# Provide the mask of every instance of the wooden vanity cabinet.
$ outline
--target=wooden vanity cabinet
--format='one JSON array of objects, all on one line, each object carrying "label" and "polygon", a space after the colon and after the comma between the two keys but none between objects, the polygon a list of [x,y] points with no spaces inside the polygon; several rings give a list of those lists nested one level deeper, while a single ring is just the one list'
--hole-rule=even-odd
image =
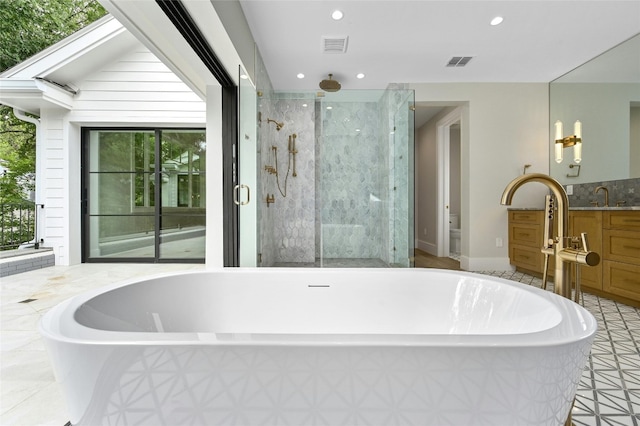
[{"label": "wooden vanity cabinet", "polygon": [[603,218],[603,291],[636,301],[640,301],[640,211],[605,211]]},{"label": "wooden vanity cabinet", "polygon": [[[599,265],[591,267],[585,265],[581,266],[581,285],[583,290],[631,305],[640,307],[640,210],[570,210],[569,215],[569,235],[579,237],[582,232],[586,232],[590,250],[598,253],[601,259]],[[540,250],[543,243],[544,214],[542,210],[509,210],[509,249],[510,261],[517,269],[538,275],[542,275],[544,258]],[[553,262],[550,258],[549,275],[553,275]]]},{"label": "wooden vanity cabinet", "polygon": [[[543,247],[544,219],[544,212],[541,210],[509,210],[509,252],[510,262],[518,270],[540,276],[542,276],[544,267],[544,256],[540,249]],[[548,273],[549,277],[553,277],[555,261],[552,255],[549,259]]]},{"label": "wooden vanity cabinet", "polygon": [[509,251],[510,263],[517,268],[541,274],[543,269],[544,261],[541,251],[543,240],[543,232],[544,222],[543,211],[539,210],[509,210]]}]

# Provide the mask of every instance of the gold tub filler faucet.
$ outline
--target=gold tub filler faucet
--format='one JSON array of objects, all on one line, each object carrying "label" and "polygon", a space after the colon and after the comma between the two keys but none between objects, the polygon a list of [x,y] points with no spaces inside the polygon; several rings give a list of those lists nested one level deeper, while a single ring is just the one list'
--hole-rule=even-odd
[{"label": "gold tub filler faucet", "polygon": [[[580,265],[596,266],[600,261],[600,257],[598,253],[589,250],[586,233],[582,233],[580,237],[572,237],[568,235],[568,212],[569,204],[567,195],[561,184],[554,179],[547,175],[536,173],[519,176],[509,183],[503,192],[501,200],[501,205],[511,205],[513,194],[524,184],[530,182],[538,182],[547,186],[553,194],[545,196],[545,204],[544,243],[541,250],[545,258],[543,276],[543,288],[546,288],[547,273],[549,256],[554,256],[555,261],[554,280],[554,292],[568,299],[572,299],[572,289],[570,276],[571,266],[575,264],[575,302],[579,302],[580,294]],[[570,410],[564,425],[569,426],[573,424]],[[554,236],[554,218],[557,223],[558,236]]]},{"label": "gold tub filler faucet", "polygon": [[[554,256],[555,261],[554,280],[554,292],[562,296],[579,302],[580,295],[579,270],[577,269],[580,265],[595,266],[601,261],[598,253],[589,250],[586,233],[582,233],[580,237],[572,237],[568,235],[568,211],[569,203],[567,195],[561,184],[546,174],[532,173],[517,177],[507,185],[502,195],[501,204],[510,206],[514,193],[524,184],[530,182],[538,182],[547,186],[553,194],[545,196],[545,216],[543,246],[541,250],[545,257],[545,267],[543,273],[543,286],[547,287],[546,282],[549,256]],[[576,285],[575,298],[572,298],[572,289],[570,275],[571,264],[576,266]],[[557,223],[558,236],[554,236],[554,222]]]}]

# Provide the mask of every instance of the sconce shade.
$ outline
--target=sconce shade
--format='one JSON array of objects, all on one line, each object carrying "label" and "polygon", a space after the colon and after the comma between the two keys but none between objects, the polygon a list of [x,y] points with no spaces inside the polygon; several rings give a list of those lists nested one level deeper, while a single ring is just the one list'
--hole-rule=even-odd
[{"label": "sconce shade", "polygon": [[557,139],[555,143],[555,160],[558,164],[562,162],[563,160],[563,144],[561,139]]},{"label": "sconce shade", "polygon": [[581,141],[577,141],[574,146],[574,162],[578,164],[581,162],[582,152],[582,145]]}]

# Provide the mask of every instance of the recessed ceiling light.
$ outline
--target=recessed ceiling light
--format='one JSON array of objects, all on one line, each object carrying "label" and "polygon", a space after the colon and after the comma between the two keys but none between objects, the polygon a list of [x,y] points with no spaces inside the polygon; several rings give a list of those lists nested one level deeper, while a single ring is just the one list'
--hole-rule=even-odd
[{"label": "recessed ceiling light", "polygon": [[332,19],[337,20],[335,21],[340,20],[342,19],[344,15],[342,11],[338,10],[334,10],[331,15]]},{"label": "recessed ceiling light", "polygon": [[301,105],[306,108],[306,107],[309,105],[305,103],[303,104]]},{"label": "recessed ceiling light", "polygon": [[493,18],[490,23],[493,27],[494,26],[501,24],[503,22],[503,18],[500,16],[496,16],[498,17]]},{"label": "recessed ceiling light", "polygon": [[302,79],[306,76],[302,73],[298,73],[297,76],[298,79]]},{"label": "recessed ceiling light", "polygon": [[327,106],[326,108],[327,110],[331,110],[332,108],[332,106]]},{"label": "recessed ceiling light", "polygon": [[246,79],[244,80],[248,79],[248,76],[245,74],[241,74],[240,77],[242,79]]},{"label": "recessed ceiling light", "polygon": [[365,74],[361,73],[359,73],[355,76],[359,79],[363,79],[365,76]]}]

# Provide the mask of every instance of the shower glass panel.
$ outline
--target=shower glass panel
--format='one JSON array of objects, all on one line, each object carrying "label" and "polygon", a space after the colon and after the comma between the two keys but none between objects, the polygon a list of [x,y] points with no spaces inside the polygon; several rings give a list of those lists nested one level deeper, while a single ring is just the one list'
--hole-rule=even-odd
[{"label": "shower glass panel", "polygon": [[318,199],[320,203],[321,239],[320,262],[323,267],[351,266],[356,267],[408,267],[413,237],[412,220],[412,194],[413,170],[409,167],[413,161],[413,122],[409,118],[413,119],[408,103],[414,92],[404,90],[346,91],[328,95],[321,100],[318,108],[321,118],[321,139],[318,162],[319,172]]},{"label": "shower glass panel", "polygon": [[260,266],[346,267],[410,267],[413,251],[413,90],[373,90],[367,91],[343,90],[335,93],[298,92],[294,93],[264,92],[258,104],[258,134],[260,202],[259,206]]},{"label": "shower glass panel", "polygon": [[257,179],[258,158],[260,154],[260,150],[257,144],[256,123],[257,93],[252,81],[241,65],[239,69],[238,138],[239,166],[238,177],[239,186],[236,191],[237,200],[239,204],[239,226],[240,230],[239,251],[239,261],[241,267],[256,267],[258,260],[258,248],[259,238],[257,227],[259,222],[258,207],[260,200],[258,196]]},{"label": "shower glass panel", "polygon": [[405,91],[394,91],[394,100],[390,104],[390,109],[397,107],[394,117],[393,128],[389,138],[393,153],[391,166],[393,183],[392,182],[393,206],[393,220],[389,228],[393,230],[393,240],[389,257],[391,266],[404,267],[414,266],[414,175],[414,114],[415,106],[413,92]]}]

